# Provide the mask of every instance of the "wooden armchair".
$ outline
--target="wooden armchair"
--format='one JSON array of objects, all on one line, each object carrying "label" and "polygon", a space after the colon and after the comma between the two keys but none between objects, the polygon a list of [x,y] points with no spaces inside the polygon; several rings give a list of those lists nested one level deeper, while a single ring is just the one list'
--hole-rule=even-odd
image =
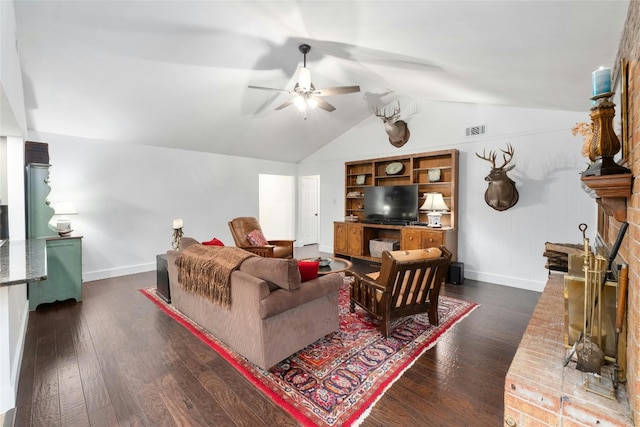
[{"label": "wooden armchair", "polygon": [[403,251],[382,252],[381,271],[363,276],[353,273],[355,279],[350,290],[350,311],[355,312],[355,305],[359,306],[379,320],[382,334],[387,338],[390,333],[390,322],[401,317],[427,312],[429,321],[433,325],[439,325],[438,312],[438,301],[440,288],[451,260],[451,253],[443,246],[436,248]]},{"label": "wooden armchair", "polygon": [[262,236],[262,230],[259,223],[255,217],[239,217],[231,220],[228,224],[236,246],[243,249],[263,257],[288,258],[293,258],[293,244],[294,240],[268,240],[266,244],[262,245],[254,245],[246,235],[256,230],[258,230]]}]

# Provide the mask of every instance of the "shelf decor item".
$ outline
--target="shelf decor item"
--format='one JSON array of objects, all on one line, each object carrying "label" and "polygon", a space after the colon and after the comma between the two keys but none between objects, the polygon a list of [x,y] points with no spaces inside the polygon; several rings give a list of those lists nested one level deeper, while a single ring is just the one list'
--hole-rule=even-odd
[{"label": "shelf decor item", "polygon": [[401,173],[404,168],[404,165],[400,162],[393,162],[386,166],[385,173],[388,175],[396,175],[400,173]]},{"label": "shelf decor item", "polygon": [[439,169],[428,169],[427,173],[429,182],[439,182],[441,178],[441,170]]},{"label": "shelf decor item", "polygon": [[366,175],[362,174],[361,174],[356,177],[356,184],[358,185],[362,185],[365,183],[366,179]]},{"label": "shelf decor item", "polygon": [[434,228],[440,228],[442,227],[440,219],[442,215],[441,212],[445,212],[449,210],[449,209],[445,202],[442,193],[424,193],[425,200],[423,204],[420,208],[421,211],[427,211],[428,222],[428,226]]},{"label": "shelf decor item", "polygon": [[183,236],[183,220],[181,219],[174,219],[173,222],[173,231],[172,248],[177,251],[179,244],[180,240]]},{"label": "shelf decor item", "polygon": [[599,67],[598,69],[592,72],[592,97],[611,92],[611,68],[607,67]]},{"label": "shelf decor item", "polygon": [[593,95],[591,99],[594,105],[592,106],[590,115],[593,128],[593,137],[589,146],[589,159],[593,162],[587,170],[582,173],[583,176],[596,176],[631,173],[629,169],[622,166],[615,162],[614,157],[621,149],[621,144],[615,132],[613,122],[615,114],[615,105],[611,100],[614,94],[611,90],[611,74],[610,69],[602,68],[593,72]]}]

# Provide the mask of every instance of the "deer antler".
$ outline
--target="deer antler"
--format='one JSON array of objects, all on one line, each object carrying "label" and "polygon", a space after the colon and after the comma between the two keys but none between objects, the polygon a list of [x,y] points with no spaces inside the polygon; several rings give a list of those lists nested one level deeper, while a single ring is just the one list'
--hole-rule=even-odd
[{"label": "deer antler", "polygon": [[373,106],[373,111],[376,116],[382,119],[386,122],[387,121],[394,120],[399,116],[400,110],[400,104],[398,99],[397,104],[397,108],[394,108],[393,113],[387,117],[386,113],[386,109],[383,109],[382,112],[376,107],[378,106]]},{"label": "deer antler", "polygon": [[478,153],[475,153],[478,158],[488,161],[492,163],[492,167],[495,168],[495,162],[497,154],[492,149],[490,152],[488,158],[485,154],[485,149],[483,149],[483,153],[481,157]]},{"label": "deer antler", "polygon": [[[504,154],[503,153],[503,158],[504,162],[502,166],[499,167],[499,169],[502,169],[511,161],[513,157],[514,151],[513,147],[508,142],[507,146],[507,150],[501,150]],[[507,160],[507,156],[508,154],[509,158]]]}]

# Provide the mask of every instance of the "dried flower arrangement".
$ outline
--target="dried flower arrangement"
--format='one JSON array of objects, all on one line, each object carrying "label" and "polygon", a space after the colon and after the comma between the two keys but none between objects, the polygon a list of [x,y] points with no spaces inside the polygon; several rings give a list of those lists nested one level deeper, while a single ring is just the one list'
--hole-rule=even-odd
[{"label": "dried flower arrangement", "polygon": [[578,134],[582,135],[584,140],[582,149],[581,154],[585,157],[589,158],[589,150],[590,146],[593,136],[593,123],[582,122],[578,122],[572,129],[572,135],[576,136]]}]

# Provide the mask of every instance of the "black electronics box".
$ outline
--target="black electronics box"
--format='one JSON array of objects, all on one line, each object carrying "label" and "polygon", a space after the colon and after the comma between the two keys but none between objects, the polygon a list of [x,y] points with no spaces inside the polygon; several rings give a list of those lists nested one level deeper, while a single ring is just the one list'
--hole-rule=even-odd
[{"label": "black electronics box", "polygon": [[448,278],[446,282],[457,285],[462,285],[464,281],[464,264],[460,262],[452,262],[449,267],[448,274]]}]

